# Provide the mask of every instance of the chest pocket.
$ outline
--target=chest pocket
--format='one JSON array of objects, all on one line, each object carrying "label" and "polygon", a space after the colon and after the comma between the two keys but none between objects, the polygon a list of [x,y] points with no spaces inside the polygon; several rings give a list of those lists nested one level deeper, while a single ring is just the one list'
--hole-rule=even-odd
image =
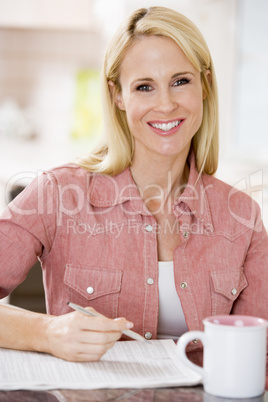
[{"label": "chest pocket", "polygon": [[212,315],[219,314],[229,314],[231,311],[234,302],[239,296],[243,289],[245,289],[248,285],[246,277],[243,271],[243,267],[240,268],[228,270],[228,272],[211,272],[212,288],[212,293],[211,297],[212,301]]},{"label": "chest pocket", "polygon": [[122,271],[102,267],[80,266],[75,266],[71,264],[67,264],[65,269],[64,282],[68,287],[68,291],[69,301],[82,305],[83,307],[90,306],[96,309],[100,313],[105,315],[110,318],[117,318],[119,297],[122,280]]}]

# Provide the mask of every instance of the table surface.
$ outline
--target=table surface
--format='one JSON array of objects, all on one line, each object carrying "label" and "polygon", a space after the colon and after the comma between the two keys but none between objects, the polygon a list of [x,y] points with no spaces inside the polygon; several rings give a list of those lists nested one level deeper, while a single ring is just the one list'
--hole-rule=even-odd
[{"label": "table surface", "polygon": [[0,401],[17,402],[64,402],[119,401],[142,402],[167,402],[165,401],[174,402],[181,402],[179,401],[188,402],[236,402],[240,401],[247,402],[268,402],[268,390],[265,394],[255,398],[245,399],[238,399],[220,398],[210,395],[203,391],[203,386],[197,386],[195,387],[163,388],[155,389],[115,389],[93,390],[62,390],[40,391],[12,391],[6,392],[0,391]]}]

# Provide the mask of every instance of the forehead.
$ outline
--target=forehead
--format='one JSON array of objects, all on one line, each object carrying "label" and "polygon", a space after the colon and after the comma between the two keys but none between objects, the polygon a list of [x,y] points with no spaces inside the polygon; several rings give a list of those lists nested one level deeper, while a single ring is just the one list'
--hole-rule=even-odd
[{"label": "forehead", "polygon": [[192,64],[176,42],[169,38],[158,36],[146,36],[137,40],[127,51],[122,61],[120,68],[120,76],[132,74],[137,75],[144,74],[150,72],[152,75],[161,69],[173,71],[182,69],[182,71],[189,70],[196,70]]}]

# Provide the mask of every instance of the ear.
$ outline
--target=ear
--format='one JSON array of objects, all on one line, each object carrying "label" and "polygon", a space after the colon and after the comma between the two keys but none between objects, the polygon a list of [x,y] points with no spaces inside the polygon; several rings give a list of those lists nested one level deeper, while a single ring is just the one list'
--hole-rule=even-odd
[{"label": "ear", "polygon": [[124,103],[122,98],[122,94],[119,90],[116,85],[113,81],[109,80],[108,84],[111,97],[117,107],[121,110],[125,111]]},{"label": "ear", "polygon": [[[209,85],[210,86],[211,86],[212,80],[211,72],[209,69],[205,71],[204,76],[206,78]],[[206,94],[204,88],[203,89],[203,101],[206,97]]]}]

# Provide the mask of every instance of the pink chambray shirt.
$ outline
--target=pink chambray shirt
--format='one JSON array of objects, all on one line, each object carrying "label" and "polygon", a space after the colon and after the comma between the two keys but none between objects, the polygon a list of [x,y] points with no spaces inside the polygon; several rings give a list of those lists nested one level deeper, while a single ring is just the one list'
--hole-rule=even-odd
[{"label": "pink chambray shirt", "polygon": [[[140,196],[129,169],[114,177],[92,174],[73,163],[50,170],[37,178],[5,209],[0,222],[0,297],[6,296],[23,280],[38,257],[42,263],[47,310],[49,314],[59,315],[71,311],[66,303],[70,301],[85,306],[91,306],[108,317],[124,317],[134,322],[134,330],[148,338],[156,338],[158,322],[158,278],[157,223]],[[208,316],[218,314],[244,314],[257,316],[268,319],[268,239],[261,220],[260,208],[250,197],[209,175],[202,175],[199,179],[193,154],[190,159],[190,174],[187,186],[170,210],[180,222],[178,234],[181,243],[174,251],[174,272],[176,288],[189,330],[203,330],[202,320]],[[200,363],[201,343],[195,341],[187,347],[193,361]]]}]

